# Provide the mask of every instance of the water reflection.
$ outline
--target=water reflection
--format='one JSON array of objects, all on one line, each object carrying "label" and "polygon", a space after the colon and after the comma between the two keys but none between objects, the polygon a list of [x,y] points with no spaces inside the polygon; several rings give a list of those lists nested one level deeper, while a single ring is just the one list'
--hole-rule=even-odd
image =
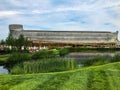
[{"label": "water reflection", "polygon": [[5,66],[0,66],[0,74],[8,74],[8,70],[3,67]]},{"label": "water reflection", "polygon": [[120,53],[120,52],[75,52],[71,53],[65,56],[67,58],[75,58],[78,62],[79,64],[82,60],[86,60],[85,59],[93,57],[98,55],[103,56],[113,57],[115,55],[119,53]]}]

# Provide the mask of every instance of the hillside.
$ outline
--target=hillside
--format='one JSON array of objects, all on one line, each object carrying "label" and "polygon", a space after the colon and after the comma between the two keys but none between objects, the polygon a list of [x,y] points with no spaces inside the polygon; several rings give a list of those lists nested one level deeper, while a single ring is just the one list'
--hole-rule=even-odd
[{"label": "hillside", "polygon": [[119,90],[120,86],[120,62],[116,62],[118,63],[112,63],[104,65],[98,66],[93,66],[85,68],[75,70],[71,71],[62,72],[52,73],[46,73],[34,74],[16,75],[0,75],[0,90]]}]

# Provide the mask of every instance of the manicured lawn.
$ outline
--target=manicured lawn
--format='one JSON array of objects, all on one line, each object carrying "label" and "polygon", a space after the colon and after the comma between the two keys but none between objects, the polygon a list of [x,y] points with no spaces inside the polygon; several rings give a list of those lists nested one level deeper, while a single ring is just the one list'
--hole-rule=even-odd
[{"label": "manicured lawn", "polygon": [[0,77],[0,90],[119,90],[120,86],[120,62],[116,62],[118,63],[112,63],[99,66],[94,66],[78,69],[70,71],[61,72],[51,73],[45,73],[33,74],[15,75],[7,75],[1,74]]}]

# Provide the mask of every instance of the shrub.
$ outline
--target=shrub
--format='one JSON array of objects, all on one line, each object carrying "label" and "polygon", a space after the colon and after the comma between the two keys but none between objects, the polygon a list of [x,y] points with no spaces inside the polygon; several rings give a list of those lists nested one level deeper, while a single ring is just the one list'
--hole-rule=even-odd
[{"label": "shrub", "polygon": [[13,67],[13,65],[17,64],[18,63],[22,63],[23,61],[27,61],[31,59],[31,57],[29,53],[12,53],[9,57],[7,61],[8,65],[8,66]]},{"label": "shrub", "polygon": [[56,49],[52,49],[51,51],[53,52],[51,54],[54,56],[59,55],[59,51]]},{"label": "shrub", "polygon": [[60,48],[59,51],[59,55],[63,57],[69,53],[69,49],[67,48]]},{"label": "shrub", "polygon": [[48,58],[52,58],[58,55],[59,54],[58,50],[54,49],[50,50],[47,50],[36,52],[32,55],[32,59],[39,59]]}]

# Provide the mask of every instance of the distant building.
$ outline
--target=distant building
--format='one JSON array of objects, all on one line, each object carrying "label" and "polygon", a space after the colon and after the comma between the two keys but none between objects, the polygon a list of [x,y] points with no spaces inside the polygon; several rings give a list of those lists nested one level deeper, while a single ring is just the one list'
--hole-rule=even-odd
[{"label": "distant building", "polygon": [[38,45],[53,46],[51,45],[56,46],[82,46],[99,47],[117,47],[118,45],[118,31],[114,32],[100,31],[54,31],[38,30],[24,30],[22,25],[16,24],[11,24],[10,26],[9,24],[10,35],[14,37],[14,38],[18,38],[20,34],[22,34],[31,41],[32,41],[33,44]]}]

